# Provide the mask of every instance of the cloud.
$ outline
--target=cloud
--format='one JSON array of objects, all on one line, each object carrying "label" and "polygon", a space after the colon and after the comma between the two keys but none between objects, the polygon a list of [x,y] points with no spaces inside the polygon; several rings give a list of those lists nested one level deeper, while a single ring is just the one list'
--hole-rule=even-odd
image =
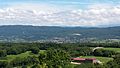
[{"label": "cloud", "polygon": [[52,5],[26,5],[16,6],[12,6],[8,8],[0,9],[0,25],[25,25],[42,26],[76,26],[95,27],[116,26],[120,25],[120,5],[116,5],[102,4],[103,5],[99,4],[93,4],[95,5],[90,5],[90,6],[86,8],[88,9],[75,9],[68,7],[63,7],[65,8],[59,7],[59,9],[57,5],[57,7]]}]

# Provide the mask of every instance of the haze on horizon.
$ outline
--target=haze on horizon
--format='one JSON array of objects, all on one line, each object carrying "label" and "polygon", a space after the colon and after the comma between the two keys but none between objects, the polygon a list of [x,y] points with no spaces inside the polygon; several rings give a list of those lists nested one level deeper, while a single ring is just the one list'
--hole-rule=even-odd
[{"label": "haze on horizon", "polygon": [[107,27],[116,26],[120,26],[120,0],[83,0],[85,1],[81,0],[0,0],[0,25],[25,25],[42,26],[74,26],[91,27]]}]

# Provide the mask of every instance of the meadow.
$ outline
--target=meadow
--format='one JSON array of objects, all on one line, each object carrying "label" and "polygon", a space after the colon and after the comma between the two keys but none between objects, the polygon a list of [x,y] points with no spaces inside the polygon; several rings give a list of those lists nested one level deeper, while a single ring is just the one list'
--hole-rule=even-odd
[{"label": "meadow", "polygon": [[108,50],[118,52],[120,53],[120,48],[103,48],[104,50]]}]

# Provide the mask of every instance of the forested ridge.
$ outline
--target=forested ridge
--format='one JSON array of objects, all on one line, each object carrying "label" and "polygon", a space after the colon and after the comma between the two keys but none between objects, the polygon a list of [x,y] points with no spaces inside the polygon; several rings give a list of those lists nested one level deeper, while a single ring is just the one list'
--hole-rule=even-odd
[{"label": "forested ridge", "polygon": [[97,40],[103,39],[101,40],[108,39],[120,39],[120,29],[119,25],[118,27],[113,27],[99,28],[95,28],[91,27],[93,28],[88,27],[90,28],[84,27],[63,27],[47,26],[25,26],[15,25],[11,26],[7,25],[9,26],[0,26],[0,41],[4,41],[8,42],[11,41],[9,42],[14,41],[38,41],[43,40],[47,41],[45,40],[50,41],[56,39],[61,41],[61,40],[72,42],[76,41],[77,42],[81,40],[81,39],[90,40],[91,38]]}]

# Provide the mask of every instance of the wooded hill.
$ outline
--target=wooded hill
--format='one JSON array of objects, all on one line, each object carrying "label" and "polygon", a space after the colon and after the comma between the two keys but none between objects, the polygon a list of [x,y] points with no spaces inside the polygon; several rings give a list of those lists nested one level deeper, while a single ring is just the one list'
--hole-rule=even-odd
[{"label": "wooded hill", "polygon": [[85,39],[89,40],[93,39],[91,40],[95,39],[99,40],[100,39],[120,39],[120,27],[114,27],[100,28],[96,28],[80,27],[63,27],[47,26],[27,26],[16,25],[12,26],[0,26],[0,40],[2,41],[6,41],[10,40],[8,41],[14,40],[21,41],[19,40],[24,41],[31,41],[46,40],[55,40],[70,41],[70,42],[75,41],[80,41],[82,38],[82,40]]}]

